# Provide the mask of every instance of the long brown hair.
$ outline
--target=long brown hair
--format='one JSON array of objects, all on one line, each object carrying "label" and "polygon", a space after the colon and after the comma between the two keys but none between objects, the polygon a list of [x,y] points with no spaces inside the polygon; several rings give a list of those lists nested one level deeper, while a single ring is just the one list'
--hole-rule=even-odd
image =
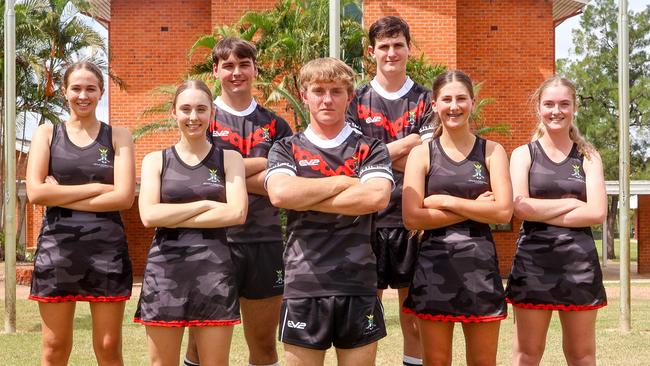
[{"label": "long brown hair", "polygon": [[[556,75],[553,76],[545,80],[535,91],[530,98],[531,104],[538,118],[538,122],[532,136],[531,141],[537,140],[543,136],[545,132],[545,126],[543,122],[540,109],[541,97],[543,92],[550,87],[557,86],[564,86],[570,91],[575,110],[577,110],[577,96],[575,84],[567,78]],[[588,143],[580,133],[573,119],[572,120],[569,130],[569,137],[577,146],[578,150],[584,157],[588,159],[590,158],[590,153],[595,150],[592,145]]]},{"label": "long brown hair", "polygon": [[[453,82],[460,82],[465,86],[471,99],[473,100],[475,96],[474,95],[473,85],[472,81],[467,74],[458,70],[447,71],[437,76],[434,80],[432,86],[432,101],[435,101],[439,95],[442,88],[446,85]],[[432,111],[432,115],[430,118],[434,127],[433,137],[434,139],[438,137],[442,134],[442,123],[440,122],[438,114]]]}]

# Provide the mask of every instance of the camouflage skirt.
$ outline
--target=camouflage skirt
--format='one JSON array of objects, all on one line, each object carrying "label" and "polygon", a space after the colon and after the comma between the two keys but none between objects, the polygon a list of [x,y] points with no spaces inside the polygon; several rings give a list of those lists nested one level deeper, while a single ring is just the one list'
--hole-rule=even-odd
[{"label": "camouflage skirt", "polygon": [[575,310],[592,310],[607,305],[606,293],[602,282],[602,273],[590,228],[567,228],[533,222],[523,222],[506,290],[507,301],[520,308],[570,311]]},{"label": "camouflage skirt", "polygon": [[30,299],[43,302],[87,301],[94,302],[108,302],[125,301],[130,298],[132,283],[132,272],[123,225],[118,212],[97,213],[71,210],[58,207],[48,207],[43,219],[41,231],[38,240],[31,286]]},{"label": "camouflage skirt", "polygon": [[190,326],[213,326],[238,324],[240,320],[236,275],[224,229],[174,229],[158,228],[148,255],[143,281],[142,289],[134,321],[145,325],[177,327]]},{"label": "camouflage skirt", "polygon": [[444,228],[426,231],[422,239],[420,250],[415,266],[414,276],[409,290],[409,294],[404,303],[403,312],[413,313],[421,319],[451,322],[485,322],[503,320],[507,315],[507,310],[502,282],[499,273],[494,243],[488,226],[471,222],[464,222]]}]

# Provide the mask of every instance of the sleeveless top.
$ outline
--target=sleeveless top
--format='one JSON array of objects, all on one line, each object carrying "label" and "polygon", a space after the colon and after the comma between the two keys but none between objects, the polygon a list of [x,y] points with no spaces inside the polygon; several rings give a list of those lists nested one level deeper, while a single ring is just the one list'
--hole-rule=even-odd
[{"label": "sleeveless top", "polygon": [[436,138],[429,143],[430,167],[425,180],[425,196],[436,194],[443,194],[468,199],[476,199],[480,194],[491,190],[490,179],[490,174],[487,168],[485,160],[486,148],[486,140],[477,136],[474,145],[467,157],[461,161],[457,162],[451,159],[444,151],[440,143],[440,139]]},{"label": "sleeveless top", "polygon": [[202,200],[211,200],[219,202],[226,202],[224,159],[224,154],[222,150],[211,144],[211,149],[204,159],[197,165],[191,166],[182,161],[177,152],[174,146],[168,148],[163,151],[163,164],[161,174],[160,203],[184,203]]},{"label": "sleeveless top", "polygon": [[528,144],[531,160],[531,164],[529,172],[529,196],[533,198],[546,199],[575,198],[587,202],[586,191],[585,174],[583,168],[583,155],[579,152],[575,143],[567,157],[562,162],[556,163],[549,158],[544,151],[539,141],[535,141]]},{"label": "sleeveless top", "polygon": [[93,183],[114,184],[114,150],[112,142],[112,127],[104,123],[100,123],[100,129],[95,141],[84,147],[79,147],[70,140],[67,133],[65,123],[54,126],[50,148],[50,154],[48,174],[54,177],[61,185],[75,185]]}]

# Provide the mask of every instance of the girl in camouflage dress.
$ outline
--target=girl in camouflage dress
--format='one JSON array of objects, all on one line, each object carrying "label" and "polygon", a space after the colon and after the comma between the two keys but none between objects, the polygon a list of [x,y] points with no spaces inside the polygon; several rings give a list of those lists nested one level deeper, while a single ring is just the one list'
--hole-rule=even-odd
[{"label": "girl in camouflage dress", "polygon": [[513,151],[511,162],[515,215],[523,220],[506,292],[507,300],[514,305],[516,328],[512,365],[538,365],[542,357],[549,324],[553,310],[558,310],[562,328],[564,354],[569,365],[595,365],[595,325],[597,309],[607,304],[603,281],[590,226],[604,222],[607,204],[601,157],[580,135],[573,122],[573,116],[576,111],[576,88],[569,80],[555,76],[542,83],[532,98],[539,122],[531,143],[519,147]]},{"label": "girl in camouflage dress", "polygon": [[178,365],[184,327],[193,327],[201,365],[227,365],[233,326],[240,322],[239,305],[234,266],[226,239],[225,227],[243,224],[247,210],[247,197],[243,159],[238,152],[218,148],[207,141],[206,132],[215,112],[210,91],[202,81],[190,80],[179,86],[173,100],[172,117],[176,119],[181,139],[174,145],[164,150],[150,153],[143,159],[139,203],[141,219],[146,227],[156,227],[156,233],[148,255],[135,321],[146,325],[151,365]]},{"label": "girl in camouflage dress", "polygon": [[125,234],[119,211],[131,207],[133,202],[135,181],[133,148],[131,136],[127,129],[108,125],[97,120],[96,108],[104,90],[102,71],[90,62],[78,62],[69,67],[64,74],[63,87],[70,113],[68,120],[55,126],[47,124],[39,126],[34,135],[29,156],[26,181],[27,193],[31,203],[47,206],[38,240],[30,299],[38,301],[42,322],[42,365],[67,364],[72,347],[73,321],[76,301],[87,301],[91,304],[93,345],[98,365],[122,365],[121,326],[125,303],[131,295],[132,275]]},{"label": "girl in camouflage dress", "polygon": [[512,214],[512,194],[506,153],[502,146],[474,135],[470,130],[469,120],[475,100],[472,83],[468,76],[458,70],[441,74],[433,83],[432,98],[437,126],[432,141],[413,148],[409,156],[405,172],[403,198],[403,218],[408,229],[424,230],[409,294],[404,303],[404,311],[417,315],[425,365],[451,365],[451,354],[454,323],[462,323],[466,344],[466,364],[471,365],[495,365],[500,321],[507,316],[501,279],[498,270],[495,248],[488,224],[508,222]]}]

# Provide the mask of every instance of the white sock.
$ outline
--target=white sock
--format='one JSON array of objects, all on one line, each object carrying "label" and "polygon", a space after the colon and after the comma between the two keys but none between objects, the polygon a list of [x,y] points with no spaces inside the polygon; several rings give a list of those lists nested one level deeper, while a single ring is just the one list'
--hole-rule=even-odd
[{"label": "white sock", "polygon": [[272,364],[264,365],[256,365],[249,363],[248,366],[280,366],[280,365],[279,361],[276,362]]},{"label": "white sock", "polygon": [[413,357],[411,356],[404,355],[403,358],[403,364],[409,366],[418,366],[423,365],[423,363],[422,359]]},{"label": "white sock", "polygon": [[195,363],[191,361],[186,356],[184,357],[183,366],[200,366],[199,363]]}]

